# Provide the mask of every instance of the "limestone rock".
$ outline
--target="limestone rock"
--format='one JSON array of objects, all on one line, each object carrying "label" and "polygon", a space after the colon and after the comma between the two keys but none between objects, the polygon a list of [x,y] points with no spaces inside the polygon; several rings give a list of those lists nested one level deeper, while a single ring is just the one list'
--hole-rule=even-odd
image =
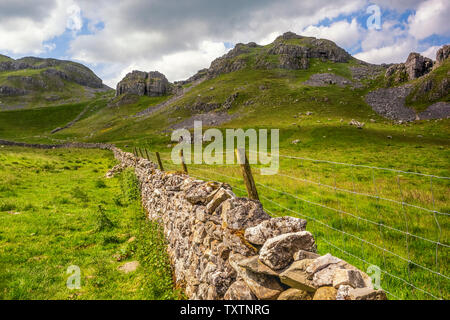
[{"label": "limestone rock", "polygon": [[409,79],[412,80],[420,77],[428,73],[432,70],[433,65],[433,61],[431,59],[424,57],[421,55],[417,53],[410,53],[405,64],[406,70],[409,76]]},{"label": "limestone rock", "polygon": [[336,264],[342,261],[341,259],[334,257],[330,254],[329,253],[316,259],[310,264],[306,270],[306,272],[310,275],[312,275],[321,270],[325,268],[331,264]]},{"label": "limestone rock", "polygon": [[254,256],[245,259],[239,262],[238,261],[238,265],[244,268],[256,273],[260,273],[273,276],[277,276],[280,274],[271,269],[263,263],[260,261],[258,256]]},{"label": "limestone rock", "polygon": [[270,217],[263,209],[261,203],[257,201],[244,198],[233,198],[225,201],[222,206],[222,219],[225,227],[234,230],[243,230],[247,228],[252,227],[262,222],[262,221],[270,219]]},{"label": "limestone rock", "polygon": [[329,286],[333,286],[333,282],[335,275],[336,271],[341,267],[337,264],[330,264],[330,265],[319,271],[318,271],[313,275],[312,280],[313,284],[317,287]]},{"label": "limestone rock", "polygon": [[234,193],[233,193],[229,190],[222,188],[221,187],[215,194],[212,200],[207,204],[206,208],[206,212],[210,214],[214,212],[220,204],[221,204],[227,199],[235,197]]},{"label": "limestone rock", "polygon": [[306,227],[306,220],[301,219],[293,217],[280,217],[278,218],[273,218],[262,222],[258,225],[254,227],[248,228],[245,231],[245,239],[253,244],[262,245],[266,242],[267,239],[275,237],[282,234],[304,231]]},{"label": "limestone rock", "polygon": [[408,57],[405,63],[396,64],[389,67],[386,72],[385,77],[387,78],[390,85],[394,85],[416,79],[425,75],[429,73],[433,68],[433,62],[431,59],[424,57],[418,53],[412,52]]},{"label": "limestone rock", "polygon": [[296,261],[297,261],[305,259],[315,259],[319,257],[320,257],[320,255],[316,253],[311,252],[300,249],[300,250],[295,253],[293,257],[295,262]]},{"label": "limestone rock", "polygon": [[266,241],[260,251],[259,259],[274,270],[279,270],[286,267],[293,262],[293,257],[294,253],[301,249],[308,251],[316,251],[316,245],[312,234],[306,231],[302,231],[300,232],[283,234]]},{"label": "limestone rock", "polygon": [[361,273],[357,270],[353,270],[339,269],[335,271],[333,281],[333,285],[336,289],[343,285],[348,285],[354,288],[363,288],[365,285],[364,278],[363,280]]},{"label": "limestone rock", "polygon": [[369,288],[358,288],[356,289],[351,289],[349,292],[349,296],[351,300],[387,300],[387,298],[386,293],[382,290],[376,290]]},{"label": "limestone rock", "polygon": [[255,300],[256,298],[247,285],[244,280],[237,280],[230,286],[224,296],[224,300]]},{"label": "limestone rock", "polygon": [[333,287],[322,287],[318,289],[314,295],[313,300],[336,300],[337,293],[337,289],[336,289]]},{"label": "limestone rock", "polygon": [[133,94],[141,96],[147,95],[152,97],[155,96],[161,96],[169,93],[170,89],[170,85],[168,81],[164,75],[156,71],[148,72],[137,71],[135,70],[125,76],[117,85],[117,90],[116,92],[117,96],[124,94]]},{"label": "limestone rock", "polygon": [[291,288],[281,293],[277,300],[310,300],[312,299],[311,294],[305,291],[297,289]]},{"label": "limestone rock", "polygon": [[317,288],[312,281],[308,279],[308,275],[306,272],[308,265],[314,261],[311,259],[303,259],[305,260],[296,261],[287,269],[280,274],[280,278],[281,282],[293,288],[310,292],[315,292]]},{"label": "limestone rock", "polygon": [[239,266],[239,262],[245,258],[239,254],[231,254],[229,260],[230,265],[235,269],[237,273],[237,277],[242,279],[247,285],[255,296],[260,300],[274,300],[280,295],[283,290],[282,286],[278,281],[276,277],[256,273]]},{"label": "limestone rock", "polygon": [[437,51],[436,59],[437,65],[441,65],[450,55],[450,45],[445,45]]},{"label": "limestone rock", "polygon": [[338,289],[336,297],[336,300],[350,300],[350,290],[354,289],[350,286],[346,285],[341,285]]}]

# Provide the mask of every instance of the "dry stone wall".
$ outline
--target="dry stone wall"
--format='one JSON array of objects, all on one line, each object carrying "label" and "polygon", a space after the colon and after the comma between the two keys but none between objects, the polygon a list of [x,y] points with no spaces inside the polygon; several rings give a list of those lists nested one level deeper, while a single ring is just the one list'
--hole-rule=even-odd
[{"label": "dry stone wall", "polygon": [[176,284],[184,288],[187,298],[201,300],[215,300],[219,299],[236,300],[387,300],[385,291],[374,289],[369,276],[346,262],[329,254],[321,256],[316,253],[316,245],[313,235],[306,230],[307,222],[301,219],[290,217],[271,218],[264,210],[260,202],[236,196],[229,185],[218,182],[197,180],[182,173],[160,171],[154,163],[107,144],[71,143],[55,145],[31,144],[0,140],[0,145],[19,146],[48,149],[59,148],[97,148],[111,150],[119,163],[105,175],[110,177],[128,167],[134,168],[141,187],[143,207],[147,210],[149,219],[159,222],[163,227],[168,246],[168,253],[172,262]]},{"label": "dry stone wall", "polygon": [[229,185],[217,182],[197,180],[185,174],[174,172],[162,172],[151,162],[115,148],[111,148],[120,163],[106,175],[111,176],[126,167],[134,167],[141,185],[143,205],[148,213],[148,217],[162,224],[168,245],[168,252],[173,266],[176,284],[184,288],[189,299],[206,300],[228,299],[233,300],[273,300],[385,300],[387,295],[381,290],[375,290],[368,275],[342,260],[329,254],[321,256],[316,253],[316,245],[313,235],[306,230],[307,221],[292,217],[271,218],[264,210],[260,202],[236,196]]}]

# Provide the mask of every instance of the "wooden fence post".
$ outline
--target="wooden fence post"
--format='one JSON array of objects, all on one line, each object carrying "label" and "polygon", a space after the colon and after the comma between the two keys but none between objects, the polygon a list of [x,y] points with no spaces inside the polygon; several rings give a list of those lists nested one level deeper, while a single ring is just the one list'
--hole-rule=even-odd
[{"label": "wooden fence post", "polygon": [[137,151],[136,147],[133,147],[133,154],[136,156],[134,157],[138,157]]},{"label": "wooden fence post", "polygon": [[164,171],[163,165],[161,160],[159,152],[155,152],[157,159],[160,171]]},{"label": "wooden fence post", "polygon": [[151,161],[150,160],[150,158],[148,153],[147,148],[144,148],[147,160]]},{"label": "wooden fence post", "polygon": [[236,149],[236,155],[240,165],[243,177],[246,187],[248,195],[249,198],[255,200],[259,200],[259,198],[258,194],[249,163],[244,149]]},{"label": "wooden fence post", "polygon": [[186,165],[184,160],[183,149],[181,149],[180,152],[180,156],[182,164],[182,168],[184,173],[188,174],[187,166]]}]

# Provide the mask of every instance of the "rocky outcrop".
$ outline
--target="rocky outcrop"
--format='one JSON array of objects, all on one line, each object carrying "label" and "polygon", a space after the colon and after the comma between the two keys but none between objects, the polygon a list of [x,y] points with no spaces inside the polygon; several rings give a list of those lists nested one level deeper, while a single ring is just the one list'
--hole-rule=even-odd
[{"label": "rocky outcrop", "polygon": [[431,59],[424,57],[418,53],[410,53],[405,63],[396,64],[388,68],[386,72],[385,76],[388,80],[388,85],[394,85],[413,80],[423,76],[429,73],[433,68],[433,62]]},{"label": "rocky outcrop", "polygon": [[165,76],[161,73],[156,71],[148,72],[137,71],[135,70],[125,76],[117,85],[116,95],[118,96],[124,94],[132,94],[140,96],[144,96],[144,95],[152,97],[165,95],[169,93],[171,89],[170,83]]},{"label": "rocky outcrop", "polygon": [[228,185],[216,182],[198,180],[181,173],[171,172],[161,172],[156,165],[146,160],[112,147],[113,152],[121,165],[114,167],[108,177],[126,167],[134,168],[141,185],[142,201],[150,219],[157,221],[162,224],[167,242],[169,255],[173,265],[176,284],[184,288],[188,299],[211,300],[223,299],[244,300],[260,299],[265,300],[357,299],[386,299],[385,293],[373,289],[369,278],[366,274],[342,260],[330,255],[320,256],[315,253],[316,247],[312,234],[304,230],[306,226],[306,221],[294,217],[271,218],[264,210],[259,201],[236,197]]},{"label": "rocky outcrop", "polygon": [[445,45],[437,51],[436,60],[436,65],[439,66],[450,56],[450,45]]}]

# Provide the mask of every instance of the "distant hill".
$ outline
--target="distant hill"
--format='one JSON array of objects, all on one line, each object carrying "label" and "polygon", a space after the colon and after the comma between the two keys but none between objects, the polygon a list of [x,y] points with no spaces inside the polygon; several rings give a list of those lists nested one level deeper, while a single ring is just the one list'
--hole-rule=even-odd
[{"label": "distant hill", "polygon": [[10,110],[67,103],[73,103],[82,101],[94,97],[97,92],[104,92],[112,89],[103,84],[101,79],[97,76],[87,67],[75,62],[53,59],[47,59],[32,57],[26,57],[16,60],[0,54],[0,110]]}]

